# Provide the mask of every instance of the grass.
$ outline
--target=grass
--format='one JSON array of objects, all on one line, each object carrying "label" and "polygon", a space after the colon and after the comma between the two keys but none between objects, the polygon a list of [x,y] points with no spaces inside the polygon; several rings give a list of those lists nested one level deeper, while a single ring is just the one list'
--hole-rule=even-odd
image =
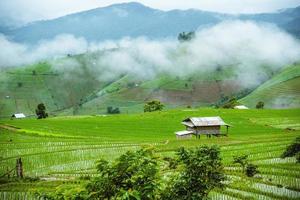
[{"label": "grass", "polygon": [[[217,190],[211,193],[212,199],[300,199],[300,165],[296,164],[294,158],[281,159],[280,156],[286,146],[300,135],[300,131],[297,127],[300,122],[300,109],[278,110],[234,110],[212,109],[201,109],[177,110],[179,109],[153,113],[105,116],[56,117],[43,120],[30,119],[18,120],[1,120],[0,124],[21,128],[14,131],[0,128],[0,164],[0,174],[6,173],[7,168],[14,168],[16,158],[22,157],[24,165],[25,175],[52,178],[63,179],[65,184],[71,184],[81,176],[96,176],[95,163],[100,158],[111,160],[127,151],[150,145],[155,147],[157,155],[172,155],[179,146],[192,147],[206,144],[211,145],[215,144],[221,146],[221,154],[229,184],[228,189],[221,191]],[[229,130],[229,137],[209,138],[203,137],[199,140],[194,138],[190,140],[176,140],[174,132],[185,128],[180,124],[181,120],[190,116],[220,116],[232,126]],[[7,195],[26,195],[26,191],[41,187],[47,190],[48,181],[40,181],[32,183],[5,183],[0,185],[0,196]],[[258,165],[261,172],[257,178],[247,178],[243,175],[239,166],[231,163],[234,155],[248,154],[251,162]],[[61,181],[55,181],[54,187],[61,185]]]}]

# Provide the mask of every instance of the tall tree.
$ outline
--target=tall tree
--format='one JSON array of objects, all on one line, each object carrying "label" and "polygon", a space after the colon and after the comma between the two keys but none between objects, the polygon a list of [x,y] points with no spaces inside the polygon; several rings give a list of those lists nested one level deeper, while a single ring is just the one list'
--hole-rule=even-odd
[{"label": "tall tree", "polygon": [[39,103],[41,104],[38,104],[36,111],[37,118],[40,119],[46,118],[48,117],[48,113],[46,113],[46,108],[44,104],[43,103]]},{"label": "tall tree", "polygon": [[206,199],[210,191],[217,187],[222,189],[225,185],[221,182],[225,180],[225,177],[223,167],[221,161],[219,148],[215,146],[210,147],[205,146],[194,149],[196,150],[187,150],[183,148],[179,149],[178,154],[177,152],[179,162],[181,162],[181,168],[179,165],[178,170],[181,169],[178,175],[171,181],[166,185],[168,185],[165,191],[163,192],[162,199],[171,200],[179,200],[183,199],[187,200],[202,199]]},{"label": "tall tree", "polygon": [[186,33],[185,32],[179,33],[178,38],[179,41],[182,42],[190,41],[195,38],[195,32],[193,31]]},{"label": "tall tree", "polygon": [[164,108],[164,106],[161,102],[157,100],[155,100],[147,102],[144,106],[144,112],[147,112],[160,111]]}]

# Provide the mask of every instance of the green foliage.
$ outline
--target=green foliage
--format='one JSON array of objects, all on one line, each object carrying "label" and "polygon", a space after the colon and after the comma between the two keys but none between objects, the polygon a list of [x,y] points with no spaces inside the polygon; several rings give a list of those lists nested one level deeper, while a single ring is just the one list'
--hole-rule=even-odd
[{"label": "green foliage", "polygon": [[46,108],[44,104],[43,103],[39,103],[41,104],[38,104],[36,111],[37,118],[40,119],[46,118],[48,117],[48,113],[46,113]]},{"label": "green foliage", "polygon": [[297,162],[298,163],[300,163],[300,152],[299,152],[295,155]]},{"label": "green foliage", "polygon": [[297,137],[293,143],[288,146],[287,147],[286,149],[281,156],[283,158],[290,157],[292,157],[296,155],[299,156],[297,157],[298,163],[299,161],[298,159],[299,157],[300,156],[296,154],[299,154],[300,152],[300,137]]},{"label": "green foliage", "polygon": [[195,33],[196,32],[192,31],[187,33],[183,32],[178,35],[178,40],[181,42],[190,41],[195,38]]},{"label": "green foliage", "polygon": [[87,190],[90,195],[90,199],[146,199],[155,199],[159,189],[158,164],[157,158],[153,155],[153,150],[149,149],[142,149],[135,152],[129,151],[124,154],[111,164],[104,160],[100,160],[98,163],[97,168],[100,176],[87,185]]},{"label": "green foliage", "polygon": [[234,164],[240,164],[242,168],[242,172],[246,174],[248,177],[252,177],[256,174],[259,173],[258,168],[258,166],[251,163],[249,163],[248,159],[248,155],[243,155],[239,156],[234,156],[233,161]]},{"label": "green foliage", "polygon": [[223,188],[224,186],[222,182],[225,178],[220,156],[220,150],[215,146],[210,147],[208,146],[202,146],[204,147],[199,147],[194,150],[187,150],[182,147],[178,150],[177,154],[179,158],[177,159],[180,161],[181,167],[179,170],[179,174],[169,181],[165,190],[162,195],[162,199],[169,200],[177,200],[184,199],[188,200],[197,199],[203,199],[207,198],[208,194],[212,189],[217,188]]},{"label": "green foliage", "polygon": [[233,97],[231,98],[224,103],[221,107],[223,108],[230,109],[234,108],[234,106],[238,105],[238,103],[236,97]]},{"label": "green foliage", "polygon": [[[194,150],[188,150],[180,148],[177,153],[177,158],[166,157],[161,160],[159,157],[155,157],[152,149],[141,149],[135,152],[129,151],[122,155],[111,164],[104,160],[100,160],[97,165],[99,176],[89,183],[86,188],[89,195],[89,199],[150,199],[162,199],[166,200],[171,199],[200,199],[207,198],[209,192],[215,188],[224,188],[223,182],[225,178],[220,156],[220,150],[215,146],[210,147],[209,146],[198,147]],[[163,169],[159,164],[165,163],[161,161],[166,161],[168,164],[169,169],[173,170],[173,178],[163,181],[162,176],[162,172],[158,171]]]},{"label": "green foliage", "polygon": [[236,164],[240,164],[242,168],[243,172],[245,172],[246,165],[248,164],[248,155],[242,155],[240,156],[234,156],[233,163]]},{"label": "green foliage", "polygon": [[263,109],[264,107],[264,102],[260,101],[256,104],[256,109]]},{"label": "green foliage", "polygon": [[112,106],[108,106],[110,107],[107,107],[107,113],[110,114],[120,114],[120,109],[118,107],[114,108]]},{"label": "green foliage", "polygon": [[258,166],[250,163],[251,164],[247,164],[245,172],[248,177],[252,177],[256,174],[259,173],[258,168]]},{"label": "green foliage", "polygon": [[164,106],[160,101],[157,100],[153,100],[148,102],[144,105],[144,112],[148,112],[159,111],[163,110]]},{"label": "green foliage", "polygon": [[46,192],[42,190],[38,190],[34,192],[38,199],[49,200],[84,200],[88,199],[88,195],[86,190],[85,189],[82,185],[75,185],[77,186],[71,185],[61,185],[55,188],[55,192]]},{"label": "green foliage", "polygon": [[178,165],[179,164],[177,159],[170,157],[165,157],[162,159],[168,163],[168,168],[171,169],[176,169]]},{"label": "green foliage", "polygon": [[19,88],[23,86],[23,83],[22,82],[18,82],[18,84],[17,84]]}]

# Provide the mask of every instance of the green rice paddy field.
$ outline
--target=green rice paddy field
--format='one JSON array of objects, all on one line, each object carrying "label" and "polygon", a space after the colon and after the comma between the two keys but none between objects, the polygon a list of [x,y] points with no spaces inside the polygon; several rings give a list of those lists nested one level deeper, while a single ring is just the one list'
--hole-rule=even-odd
[{"label": "green rice paddy field", "polygon": [[[32,177],[39,177],[41,181],[31,182],[12,182],[0,183],[0,199],[36,199],[30,193],[35,189],[43,188],[50,191],[61,185],[77,185],[85,182],[80,177],[97,175],[95,168],[95,162],[101,158],[112,160],[126,151],[138,149],[142,146],[154,146],[158,155],[174,155],[175,150],[181,146],[192,147],[207,144],[215,144],[221,146],[221,153],[227,176],[228,187],[223,190],[215,190],[209,194],[214,199],[300,199],[300,164],[296,164],[296,158],[281,159],[280,156],[287,145],[300,135],[300,109],[278,110],[255,110],[192,109],[182,110],[171,110],[160,112],[142,114],[90,116],[58,117],[41,120],[34,119],[14,120],[0,120],[0,175],[5,174],[7,170],[15,167],[16,158],[22,157],[25,176]],[[225,122],[231,125],[228,137],[219,137],[207,138],[202,136],[200,140],[195,138],[188,140],[176,140],[174,132],[185,129],[180,122],[185,118],[191,116],[221,116]],[[248,178],[244,175],[238,165],[232,164],[233,156],[247,154],[251,162],[258,165],[260,174],[253,178]]]}]

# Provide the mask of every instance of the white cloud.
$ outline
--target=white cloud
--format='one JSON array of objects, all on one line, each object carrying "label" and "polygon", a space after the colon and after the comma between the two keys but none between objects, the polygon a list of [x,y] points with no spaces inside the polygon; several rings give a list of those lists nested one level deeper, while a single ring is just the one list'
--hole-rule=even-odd
[{"label": "white cloud", "polygon": [[[87,51],[97,51],[93,54],[87,55],[85,60],[80,60],[102,80],[108,80],[121,75],[129,73],[142,78],[152,77],[159,73],[167,73],[176,76],[190,75],[195,73],[210,72],[214,71],[221,66],[222,68],[233,67],[233,72],[243,85],[257,84],[261,81],[266,79],[266,69],[269,71],[276,71],[287,65],[300,60],[300,42],[287,33],[272,25],[263,23],[259,24],[253,22],[233,21],[226,21],[209,28],[201,30],[196,33],[196,38],[190,42],[180,43],[178,41],[162,40],[158,41],[145,38],[140,38],[132,39],[128,38],[120,41],[110,41],[98,44],[94,43],[89,43],[83,38],[76,38],[70,35],[64,35],[58,36],[50,41],[42,41],[37,46],[31,47],[9,41],[3,36],[0,37],[0,46],[7,51],[0,51],[0,67],[13,66],[37,61],[43,59],[51,58],[68,54],[76,54],[83,53]],[[77,70],[81,64],[72,57],[58,63],[54,62],[53,67],[57,70],[70,73]]]}]

